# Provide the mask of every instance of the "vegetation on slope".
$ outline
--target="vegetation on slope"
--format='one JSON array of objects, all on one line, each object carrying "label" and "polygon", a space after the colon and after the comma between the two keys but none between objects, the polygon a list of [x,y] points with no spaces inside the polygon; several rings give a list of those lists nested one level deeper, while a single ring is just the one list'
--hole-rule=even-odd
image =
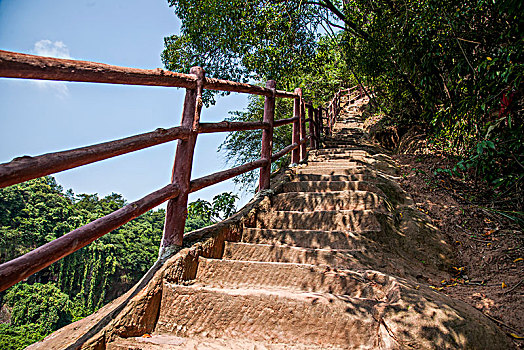
[{"label": "vegetation on slope", "polygon": [[[65,325],[89,315],[110,301],[123,293],[140,279],[157,258],[162,234],[165,213],[164,209],[151,210],[136,219],[102,237],[86,247],[53,264],[0,294],[0,305],[4,315],[0,320],[0,349],[16,349],[26,346]],[[110,213],[127,203],[122,196],[114,193],[103,198],[96,195],[82,194],[76,195],[70,190],[65,193],[52,176],[48,176],[20,184],[0,189],[0,262],[8,261],[63,235],[80,226]],[[189,204],[189,215],[186,225],[187,232],[212,224],[215,220],[231,215],[235,210],[236,195],[226,192],[216,196],[212,203],[200,199]]]}]

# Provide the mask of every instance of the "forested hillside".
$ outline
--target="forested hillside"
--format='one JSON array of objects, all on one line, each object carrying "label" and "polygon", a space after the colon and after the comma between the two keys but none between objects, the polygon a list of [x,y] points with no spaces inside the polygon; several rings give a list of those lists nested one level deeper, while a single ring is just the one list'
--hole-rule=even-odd
[{"label": "forested hillside", "polygon": [[[102,237],[86,247],[57,262],[0,294],[0,349],[17,349],[40,339],[58,328],[89,315],[111,300],[120,295],[140,279],[157,258],[164,222],[165,209],[150,211],[116,230]],[[72,190],[64,191],[53,177],[47,176],[0,190],[0,262],[8,261],[65,234],[78,227],[110,213],[127,203],[122,196],[114,193],[101,199],[95,194],[74,194]],[[210,224],[224,215],[229,216],[235,209],[234,204],[236,196],[229,193],[222,193],[211,203],[200,199],[190,204],[186,231],[190,231]]]}]

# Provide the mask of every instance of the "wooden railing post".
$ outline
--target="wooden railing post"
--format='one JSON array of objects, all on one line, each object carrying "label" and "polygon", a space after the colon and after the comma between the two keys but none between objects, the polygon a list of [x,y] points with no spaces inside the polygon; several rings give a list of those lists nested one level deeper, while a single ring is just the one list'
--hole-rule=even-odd
[{"label": "wooden railing post", "polygon": [[[293,145],[300,142],[300,124],[301,122],[300,117],[302,106],[301,107],[302,97],[302,88],[296,88],[294,92],[299,96],[294,99],[294,117],[297,118],[293,123],[292,140]],[[291,162],[297,164],[300,160],[300,146],[292,151],[292,156]]]},{"label": "wooden railing post", "polygon": [[191,174],[194,151],[196,142],[202,106],[202,94],[205,77],[204,70],[200,67],[192,67],[190,73],[197,76],[197,82],[196,89],[186,89],[181,125],[191,129],[188,139],[178,141],[172,175],[172,183],[177,184],[180,190],[180,195],[176,198],[168,201],[163,235],[161,246],[160,255],[169,254],[170,252],[169,248],[175,246],[181,246],[183,238],[185,222],[187,217],[187,208],[188,196],[190,189]]},{"label": "wooden railing post", "polygon": [[[259,186],[259,191],[261,190],[270,189],[270,184],[271,162],[273,143],[273,128],[275,108],[275,95],[270,97],[266,96],[265,99],[263,121],[269,123],[269,128],[263,130],[262,135],[261,158],[268,160],[268,164],[260,169]],[[276,91],[276,83],[273,79],[266,82],[266,88],[272,89],[272,91]]]},{"label": "wooden railing post", "polygon": [[322,108],[323,107],[319,106],[316,112],[316,124],[317,122],[316,129],[316,141],[317,139],[316,149],[320,149],[321,134],[323,126],[322,115]]},{"label": "wooden railing post", "polygon": [[315,119],[315,115],[312,103],[310,102],[307,107],[308,113],[309,125],[310,145],[310,149],[315,149],[316,140],[315,123],[316,123]]},{"label": "wooden railing post", "polygon": [[[301,103],[300,116],[300,140],[305,140],[307,136],[306,127],[305,114],[305,102],[301,94],[300,96]],[[300,147],[300,160],[304,160],[306,158],[307,152],[307,146],[306,142],[303,142]]]}]

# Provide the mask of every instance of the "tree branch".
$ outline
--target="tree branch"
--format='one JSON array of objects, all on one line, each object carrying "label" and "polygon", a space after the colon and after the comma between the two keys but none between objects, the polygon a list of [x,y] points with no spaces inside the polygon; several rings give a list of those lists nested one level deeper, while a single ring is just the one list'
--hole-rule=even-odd
[{"label": "tree branch", "polygon": [[329,10],[337,17],[347,26],[346,30],[349,28],[353,34],[367,41],[370,39],[369,35],[361,29],[354,23],[348,20],[346,16],[337,8],[335,6],[331,1],[327,0],[322,0],[325,2],[308,1],[304,3],[307,4],[316,5],[325,8]]}]

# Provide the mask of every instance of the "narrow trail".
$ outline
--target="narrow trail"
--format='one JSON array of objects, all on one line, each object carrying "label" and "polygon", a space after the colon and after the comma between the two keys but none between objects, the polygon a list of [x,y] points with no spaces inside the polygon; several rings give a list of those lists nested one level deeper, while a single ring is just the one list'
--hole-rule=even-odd
[{"label": "narrow trail", "polygon": [[[324,148],[310,152],[307,161],[292,168],[277,193],[267,197],[265,205],[257,209],[254,219],[243,224],[240,241],[229,240],[224,243],[222,259],[198,257],[196,277],[179,282],[161,276],[159,311],[151,334],[136,336],[110,336],[105,342],[106,349],[420,349],[511,349],[505,336],[493,323],[472,307],[433,291],[429,286],[444,279],[451,264],[451,249],[444,237],[413,205],[413,201],[396,182],[400,171],[395,163],[381,148],[366,141],[360,109],[367,101],[362,99],[353,102],[343,101],[343,111],[335,126],[333,135],[323,140]],[[126,328],[126,324],[112,325],[113,329]]]}]

